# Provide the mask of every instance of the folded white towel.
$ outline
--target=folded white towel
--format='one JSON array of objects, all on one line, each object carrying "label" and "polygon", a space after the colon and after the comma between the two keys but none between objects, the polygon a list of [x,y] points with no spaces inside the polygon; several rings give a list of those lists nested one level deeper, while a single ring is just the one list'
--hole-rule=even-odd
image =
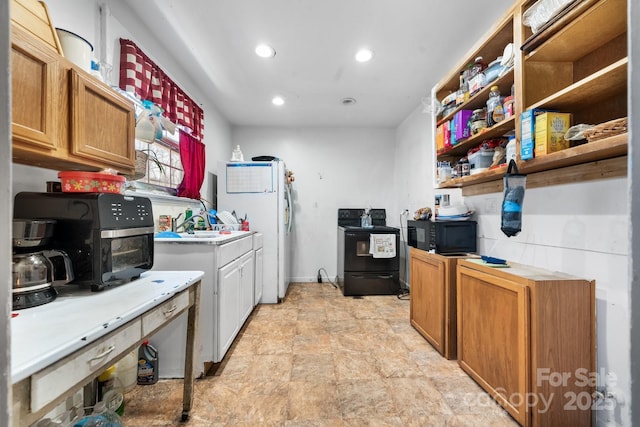
[{"label": "folded white towel", "polygon": [[370,246],[369,253],[373,255],[373,258],[394,258],[396,255],[396,238],[395,234],[370,234]]}]

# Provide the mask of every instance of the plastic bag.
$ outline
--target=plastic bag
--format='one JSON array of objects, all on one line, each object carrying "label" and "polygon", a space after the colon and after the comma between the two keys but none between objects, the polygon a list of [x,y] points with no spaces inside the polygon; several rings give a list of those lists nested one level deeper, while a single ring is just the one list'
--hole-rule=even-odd
[{"label": "plastic bag", "polygon": [[518,169],[514,159],[510,160],[507,172],[503,179],[504,183],[504,197],[501,210],[501,229],[506,236],[511,237],[516,235],[521,231],[522,223],[522,210],[526,181],[526,175],[518,173]]}]

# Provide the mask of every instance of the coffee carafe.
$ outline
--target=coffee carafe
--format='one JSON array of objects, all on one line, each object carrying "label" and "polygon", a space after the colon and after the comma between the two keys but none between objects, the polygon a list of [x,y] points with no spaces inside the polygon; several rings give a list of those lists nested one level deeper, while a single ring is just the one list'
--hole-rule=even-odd
[{"label": "coffee carafe", "polygon": [[52,301],[57,297],[57,292],[54,286],[64,284],[73,280],[73,272],[70,258],[62,251],[53,249],[45,250],[43,247],[51,236],[55,221],[51,220],[18,220],[13,221],[12,295],[13,299],[13,309],[18,310],[38,306]]}]

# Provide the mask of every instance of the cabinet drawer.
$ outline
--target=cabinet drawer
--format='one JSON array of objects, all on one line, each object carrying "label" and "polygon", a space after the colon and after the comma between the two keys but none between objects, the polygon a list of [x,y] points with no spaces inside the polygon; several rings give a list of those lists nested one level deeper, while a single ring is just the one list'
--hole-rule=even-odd
[{"label": "cabinet drawer", "polygon": [[217,265],[221,267],[225,265],[249,251],[252,250],[252,240],[251,236],[247,236],[240,239],[229,242],[219,246],[218,250],[218,254]]},{"label": "cabinet drawer", "polygon": [[176,296],[142,317],[142,337],[146,336],[154,332],[159,327],[184,311],[189,305],[189,291],[186,290]]},{"label": "cabinet drawer", "polygon": [[135,320],[129,324],[71,355],[35,374],[31,378],[31,411],[34,412],[39,410],[62,394],[103,370],[116,357],[141,340],[141,320]]}]

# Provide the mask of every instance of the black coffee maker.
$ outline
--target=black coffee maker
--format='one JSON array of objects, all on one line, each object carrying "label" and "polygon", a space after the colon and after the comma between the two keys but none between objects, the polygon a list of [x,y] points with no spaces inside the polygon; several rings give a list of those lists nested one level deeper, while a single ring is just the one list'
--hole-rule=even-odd
[{"label": "black coffee maker", "polygon": [[55,300],[57,292],[54,286],[69,283],[74,277],[70,259],[66,253],[60,250],[43,248],[52,236],[56,221],[45,219],[14,219],[13,224],[12,295],[13,309],[18,310],[38,306]]}]

